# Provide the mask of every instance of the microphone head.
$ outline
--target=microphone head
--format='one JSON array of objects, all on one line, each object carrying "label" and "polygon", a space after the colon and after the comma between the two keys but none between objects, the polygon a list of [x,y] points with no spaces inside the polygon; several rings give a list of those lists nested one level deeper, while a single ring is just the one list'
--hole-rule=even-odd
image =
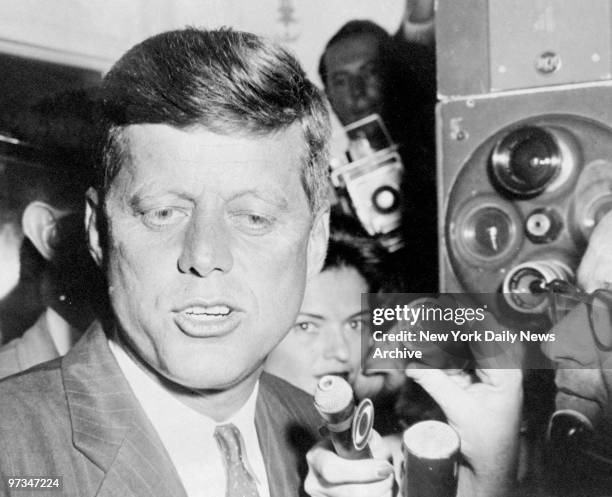
[{"label": "microphone head", "polygon": [[333,375],[325,375],[318,382],[314,397],[316,407],[321,413],[330,414],[338,413],[344,410],[353,403],[353,392],[351,387],[348,382],[341,377]]},{"label": "microphone head", "polygon": [[434,420],[427,420],[416,423],[403,432],[403,445],[406,450],[418,457],[428,459],[444,459],[450,457],[459,452],[460,444],[460,439],[457,433],[451,426],[446,423]]}]

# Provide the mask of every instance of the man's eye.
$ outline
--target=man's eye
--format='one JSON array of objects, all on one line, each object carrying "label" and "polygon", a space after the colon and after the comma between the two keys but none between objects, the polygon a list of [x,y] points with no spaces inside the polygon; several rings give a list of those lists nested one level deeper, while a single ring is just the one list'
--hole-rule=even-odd
[{"label": "man's eye", "polygon": [[359,318],[361,319],[354,319],[350,321],[347,323],[347,327],[352,331],[357,332],[355,333],[360,333],[368,327],[368,322],[363,318]]},{"label": "man's eye", "polygon": [[302,322],[298,322],[294,325],[293,329],[297,331],[303,333],[316,333],[318,329],[314,322],[304,321]]},{"label": "man's eye", "polygon": [[362,327],[363,324],[361,320],[352,320],[348,322],[348,327],[352,330],[360,331]]},{"label": "man's eye", "polygon": [[145,224],[154,228],[160,228],[175,224],[185,217],[186,213],[180,209],[169,207],[163,207],[150,210],[144,213],[143,218]]},{"label": "man's eye", "polygon": [[338,90],[340,90],[346,88],[348,84],[348,78],[344,76],[337,76],[332,78],[331,83],[332,87]]},{"label": "man's eye", "polygon": [[270,231],[273,227],[275,219],[270,216],[266,216],[248,212],[239,212],[232,216],[237,226],[244,231],[253,234],[264,234]]}]

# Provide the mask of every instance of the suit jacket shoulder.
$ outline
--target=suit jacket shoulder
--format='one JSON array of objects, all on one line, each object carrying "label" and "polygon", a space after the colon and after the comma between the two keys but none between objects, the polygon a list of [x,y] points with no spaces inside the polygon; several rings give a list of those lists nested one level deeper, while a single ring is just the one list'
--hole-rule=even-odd
[{"label": "suit jacket shoulder", "polygon": [[22,336],[11,341],[0,348],[0,379],[25,370],[35,365],[58,357],[58,352],[54,344],[48,329],[44,312],[32,327],[27,330]]},{"label": "suit jacket shoulder", "polygon": [[279,403],[279,407],[287,412],[289,416],[301,421],[308,427],[317,429],[321,423],[321,419],[314,406],[314,400],[313,396],[294,386],[282,379],[269,373],[264,372],[261,376],[260,381],[260,386],[263,396],[268,395]]},{"label": "suit jacket shoulder", "polygon": [[[73,449],[70,416],[63,386],[59,358],[34,367],[27,372],[13,376],[0,383],[0,472],[2,476],[35,475],[62,475],[64,482],[65,495],[78,495],[78,488],[85,492],[92,487],[92,482],[101,480],[101,475],[89,462],[83,454]],[[8,492],[8,488],[3,488],[7,483],[4,477],[0,483],[0,495],[4,495],[1,490]],[[67,474],[68,467],[71,474]]]},{"label": "suit jacket shoulder", "polygon": [[[0,475],[56,475],[64,477],[62,495],[80,497],[138,496],[145,497],[152,495],[185,497],[185,493],[177,474],[159,438],[137,402],[108,347],[106,336],[97,322],[64,357],[40,365],[0,382]],[[9,494],[3,477],[0,481],[0,495]]]},{"label": "suit jacket shoulder", "polygon": [[[83,497],[91,496],[106,497],[148,497],[152,495],[186,497],[177,473],[161,441],[138,403],[110,351],[103,331],[99,326],[88,331],[66,356],[40,365],[0,382],[0,475],[58,475],[63,477],[63,495]],[[283,497],[303,495],[302,483],[305,473],[305,453],[316,439],[317,417],[311,397],[277,378],[265,374],[261,377],[255,422],[268,477],[271,497]],[[0,495],[9,494],[5,479],[0,478]]]}]

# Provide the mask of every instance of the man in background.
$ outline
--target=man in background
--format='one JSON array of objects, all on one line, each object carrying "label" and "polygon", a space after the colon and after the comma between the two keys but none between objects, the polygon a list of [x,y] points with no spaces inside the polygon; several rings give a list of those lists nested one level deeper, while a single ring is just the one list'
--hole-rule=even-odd
[{"label": "man in background", "polygon": [[0,181],[0,232],[2,251],[0,277],[0,328],[4,341],[13,341],[0,349],[0,378],[65,353],[92,321],[95,307],[105,299],[100,277],[87,252],[82,219],[84,211],[84,195],[93,175],[87,152],[87,146],[92,137],[93,105],[89,92],[79,90],[47,97],[31,108],[3,120],[2,129],[6,135],[2,142]]},{"label": "man in background", "polygon": [[319,72],[331,105],[342,124],[346,126],[373,114],[380,115],[399,151],[403,163],[402,194],[402,223],[401,232],[405,248],[393,254],[394,271],[402,278],[406,292],[435,292],[437,288],[437,232],[435,166],[435,113],[436,93],[433,27],[433,2],[426,0],[409,0],[406,4],[405,17],[397,34],[393,38],[381,27],[368,20],[353,20],[341,27],[328,42],[320,60]]},{"label": "man in background", "polygon": [[564,317],[556,322],[551,330],[555,337],[555,341],[542,343],[542,349],[546,356],[552,360],[555,370],[554,380],[556,385],[555,412],[551,419],[547,434],[550,449],[548,453],[550,468],[547,486],[562,491],[568,496],[604,493],[610,488],[610,477],[612,446],[612,340],[612,211],[599,220],[590,236],[588,244],[577,271],[578,290],[555,296],[560,309],[573,308]]}]

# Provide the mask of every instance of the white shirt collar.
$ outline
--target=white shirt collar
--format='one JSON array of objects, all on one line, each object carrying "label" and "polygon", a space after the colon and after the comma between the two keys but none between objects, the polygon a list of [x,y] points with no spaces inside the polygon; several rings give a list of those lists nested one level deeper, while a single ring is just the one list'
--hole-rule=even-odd
[{"label": "white shirt collar", "polygon": [[74,328],[61,316],[53,309],[47,306],[44,316],[49,334],[58,353],[61,356],[65,355],[68,351],[78,340],[80,333]]},{"label": "white shirt collar", "polygon": [[109,346],[137,399],[156,430],[173,463],[189,497],[225,497],[225,469],[221,454],[213,436],[215,428],[218,424],[233,423],[241,432],[251,472],[255,477],[261,497],[269,496],[268,480],[255,426],[255,409],[259,385],[258,381],[250,396],[238,412],[222,423],[218,423],[190,408],[179,400],[146,374],[114,340],[109,340]]}]

